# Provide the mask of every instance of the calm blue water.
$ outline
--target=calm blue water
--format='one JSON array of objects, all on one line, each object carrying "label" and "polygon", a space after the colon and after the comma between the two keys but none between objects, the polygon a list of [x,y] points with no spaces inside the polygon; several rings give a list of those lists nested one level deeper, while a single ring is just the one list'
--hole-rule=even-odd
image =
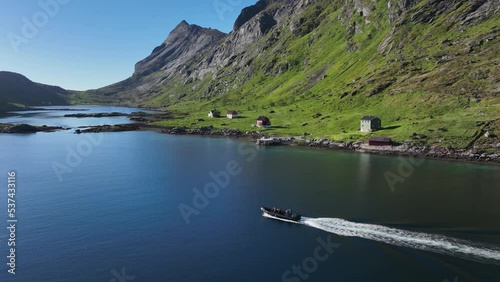
[{"label": "calm blue water", "polygon": [[[455,281],[500,281],[500,189],[500,167],[432,161],[426,161],[392,191],[384,176],[385,172],[397,172],[400,162],[397,158],[296,148],[257,148],[251,144],[238,140],[165,135],[149,132],[111,133],[99,135],[77,135],[67,132],[26,135],[0,135],[0,217],[3,226],[7,226],[7,171],[17,171],[17,275],[7,275],[7,228],[0,229],[0,281],[251,281]],[[236,162],[241,173],[230,177],[230,183],[192,216],[188,225],[179,211],[180,203],[193,207],[194,188],[201,189],[213,181],[209,173],[227,171],[227,165]],[[295,208],[307,217],[303,224],[284,223],[263,217],[259,208],[264,205]],[[338,245],[326,259],[310,265],[306,280],[293,273],[293,265],[302,265],[322,244],[317,240],[330,241]],[[48,125],[84,126],[87,121],[48,117],[43,113],[30,119]],[[67,161],[68,151],[79,153],[80,159]],[[58,175],[54,170],[54,165],[72,170]],[[115,110],[101,107],[98,112]],[[448,237],[432,237],[430,233]]]},{"label": "calm blue water", "polygon": [[[43,107],[44,110],[24,111],[12,112],[6,117],[0,118],[1,123],[28,124],[38,126],[46,125],[53,126],[59,126],[67,128],[76,128],[80,126],[88,126],[124,124],[130,122],[127,117],[86,118],[63,118],[66,114],[86,113],[84,114],[119,112],[127,114],[139,111],[148,112],[152,112],[147,110],[134,108],[120,107],[88,106],[53,106],[49,107]],[[73,109],[70,111],[61,111],[61,109]]]}]

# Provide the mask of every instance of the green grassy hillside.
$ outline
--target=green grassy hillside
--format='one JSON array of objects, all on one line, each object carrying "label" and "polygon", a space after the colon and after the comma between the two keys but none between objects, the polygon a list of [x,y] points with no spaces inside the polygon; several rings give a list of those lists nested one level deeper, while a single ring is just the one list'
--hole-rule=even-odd
[{"label": "green grassy hillside", "polygon": [[[500,142],[497,138],[478,138],[486,130],[494,131],[499,126],[500,114],[500,18],[497,12],[477,16],[478,7],[471,1],[450,1],[445,4],[424,0],[403,9],[389,7],[388,1],[318,1],[306,6],[292,17],[282,20],[262,38],[247,47],[246,54],[259,54],[247,62],[229,65],[202,79],[170,79],[146,95],[139,93],[133,103],[143,106],[164,108],[177,113],[178,119],[162,121],[160,125],[197,127],[211,125],[217,128],[231,128],[246,131],[254,130],[251,126],[259,115],[268,115],[276,127],[266,130],[272,135],[300,135],[306,132],[312,134],[313,138],[329,138],[337,140],[365,140],[372,134],[358,133],[361,116],[374,115],[381,117],[385,129],[374,134],[391,137],[398,141],[408,140],[415,132],[429,137],[420,141],[428,145],[462,148],[474,145],[491,148]],[[245,117],[235,120],[205,118],[211,108],[238,110]],[[274,1],[266,11],[271,14],[279,8],[280,1]],[[161,77],[161,72],[150,75]]]}]

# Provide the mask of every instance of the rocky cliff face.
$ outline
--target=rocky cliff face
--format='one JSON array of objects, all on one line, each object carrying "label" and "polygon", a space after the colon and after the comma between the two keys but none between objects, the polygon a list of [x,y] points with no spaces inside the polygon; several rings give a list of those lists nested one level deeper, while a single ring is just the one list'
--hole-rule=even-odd
[{"label": "rocky cliff face", "polygon": [[[154,49],[151,55],[137,64],[134,76],[127,80],[95,92],[96,96],[109,97],[134,103],[163,106],[186,100],[213,99],[224,95],[248,92],[249,82],[258,77],[273,76],[279,77],[289,75],[287,79],[298,80],[290,84],[287,93],[303,93],[315,88],[325,80],[335,86],[336,91],[344,91],[343,97],[363,93],[370,97],[382,92],[398,93],[418,90],[442,93],[453,92],[466,94],[483,80],[489,83],[474,90],[477,95],[497,95],[499,87],[497,77],[499,70],[491,65],[481,70],[482,64],[498,63],[499,35],[498,21],[499,6],[497,0],[452,0],[448,1],[398,0],[377,1],[373,0],[262,0],[243,10],[234,25],[233,31],[227,35],[221,32],[181,22],[161,45]],[[468,74],[457,66],[467,61],[470,56],[479,58],[469,68],[475,75]],[[447,76],[435,76],[442,71],[449,71]],[[365,67],[355,67],[361,63]]]},{"label": "rocky cliff face", "polygon": [[186,21],[182,21],[170,34],[166,40],[159,46],[154,49],[151,55],[136,64],[134,76],[144,76],[159,71],[163,71],[167,74],[182,70],[182,65],[187,62],[196,58],[199,53],[214,47],[226,34],[214,29],[208,29],[195,25],[189,25]]},{"label": "rocky cliff face", "polygon": [[260,0],[254,5],[244,8],[239,16],[236,20],[234,26],[233,31],[237,31],[246,23],[258,14],[264,10],[268,7],[270,1],[268,0]]}]

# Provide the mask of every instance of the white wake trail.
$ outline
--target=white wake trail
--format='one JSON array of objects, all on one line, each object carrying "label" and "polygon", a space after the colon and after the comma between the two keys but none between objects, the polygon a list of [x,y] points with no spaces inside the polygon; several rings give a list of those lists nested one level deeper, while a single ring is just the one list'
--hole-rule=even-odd
[{"label": "white wake trail", "polygon": [[326,231],[340,236],[357,237],[376,241],[398,246],[411,248],[444,254],[485,263],[500,265],[500,249],[492,246],[486,246],[468,241],[437,235],[409,231],[377,225],[356,223],[341,219],[331,218],[318,218],[316,219],[303,217],[301,221],[305,225]]},{"label": "white wake trail", "polygon": [[268,213],[263,213],[263,216],[268,218],[282,221],[291,223],[296,224],[303,224],[302,220],[301,222],[300,222],[289,220],[284,219],[272,216],[267,214]]}]

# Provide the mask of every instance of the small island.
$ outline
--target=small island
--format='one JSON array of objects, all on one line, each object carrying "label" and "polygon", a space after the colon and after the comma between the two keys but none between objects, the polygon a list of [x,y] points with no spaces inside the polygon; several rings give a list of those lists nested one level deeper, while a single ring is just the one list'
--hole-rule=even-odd
[{"label": "small island", "polygon": [[42,132],[54,132],[58,131],[67,130],[66,128],[54,126],[34,126],[26,124],[0,124],[0,133],[15,134],[24,134]]}]

